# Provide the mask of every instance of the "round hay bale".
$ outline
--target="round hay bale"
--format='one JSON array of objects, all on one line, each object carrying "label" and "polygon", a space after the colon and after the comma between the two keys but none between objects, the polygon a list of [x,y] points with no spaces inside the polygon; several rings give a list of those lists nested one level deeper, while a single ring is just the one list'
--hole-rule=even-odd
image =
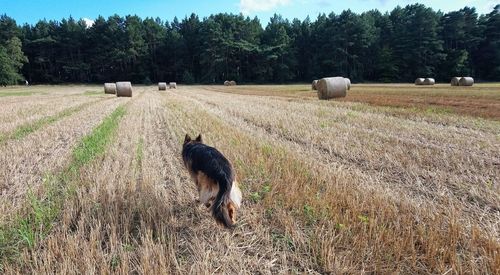
[{"label": "round hay bale", "polygon": [[116,93],[118,97],[132,97],[132,87],[131,82],[117,82],[116,85]]},{"label": "round hay bale", "polygon": [[158,88],[161,92],[161,90],[166,90],[167,88],[167,83],[165,82],[159,82],[158,84]]},{"label": "round hay bale", "polygon": [[474,84],[474,79],[471,77],[462,77],[459,81],[459,85],[462,86],[473,86]]},{"label": "round hay bale", "polygon": [[351,82],[349,78],[344,78],[346,82],[347,88],[349,91],[351,87]]},{"label": "round hay bale", "polygon": [[230,86],[230,81],[226,80],[225,82],[224,80],[224,86]]},{"label": "round hay bale", "polygon": [[169,85],[169,89],[176,89],[177,87],[177,86],[176,82],[170,82]]},{"label": "round hay bale", "polygon": [[347,90],[347,83],[343,77],[330,77],[328,78],[323,78],[319,80],[316,86],[318,93],[318,97],[323,100],[328,99],[334,98],[345,97]]},{"label": "round hay bale", "polygon": [[117,88],[115,83],[105,83],[104,86],[104,90],[105,94],[116,94]]},{"label": "round hay bale", "polygon": [[417,78],[415,81],[415,85],[423,85],[425,80],[424,78]]},{"label": "round hay bale", "polygon": [[459,82],[461,78],[462,77],[453,77],[451,80],[451,86],[459,86]]},{"label": "round hay bale", "polygon": [[312,90],[317,90],[317,87],[316,86],[318,82],[318,80],[313,80],[313,81],[311,86]]},{"label": "round hay bale", "polygon": [[230,86],[235,86],[238,84],[234,81],[230,81]]},{"label": "round hay bale", "polygon": [[423,85],[434,85],[435,83],[435,79],[433,78],[425,78]]}]

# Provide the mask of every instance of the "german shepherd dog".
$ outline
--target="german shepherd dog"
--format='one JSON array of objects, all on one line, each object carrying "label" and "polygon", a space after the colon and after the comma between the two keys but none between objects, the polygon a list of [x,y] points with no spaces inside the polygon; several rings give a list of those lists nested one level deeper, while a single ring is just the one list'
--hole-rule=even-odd
[{"label": "german shepherd dog", "polygon": [[182,156],[184,164],[196,184],[199,194],[199,202],[203,203],[208,209],[211,209],[212,214],[216,221],[227,228],[232,228],[236,222],[236,210],[241,206],[242,194],[235,179],[235,174],[231,164],[224,156],[221,152],[214,148],[203,144],[201,133],[196,139],[192,140],[190,136],[186,134],[182,151]]}]

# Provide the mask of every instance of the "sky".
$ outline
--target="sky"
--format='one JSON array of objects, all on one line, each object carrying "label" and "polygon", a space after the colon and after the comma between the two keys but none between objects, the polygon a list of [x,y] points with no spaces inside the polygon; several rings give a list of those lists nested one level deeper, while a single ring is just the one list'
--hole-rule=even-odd
[{"label": "sky", "polygon": [[202,18],[219,12],[240,13],[252,17],[257,16],[264,25],[275,12],[289,19],[298,18],[302,20],[308,15],[314,20],[319,13],[341,12],[348,9],[358,13],[373,9],[377,9],[383,12],[391,10],[398,5],[403,6],[417,2],[444,12],[457,10],[466,6],[475,7],[480,15],[491,12],[495,4],[499,4],[500,0],[425,0],[421,1],[401,0],[352,0],[348,1],[330,0],[202,0],[198,1],[190,0],[175,1],[170,0],[43,0],[0,0],[0,14],[6,14],[16,20],[18,24],[35,24],[39,19],[58,20],[72,16],[77,19],[83,18],[90,23],[100,15],[107,17],[114,14],[124,15],[135,14],[143,18],[148,17],[159,17],[163,20],[170,21],[176,16],[180,19],[193,13],[197,14]]}]

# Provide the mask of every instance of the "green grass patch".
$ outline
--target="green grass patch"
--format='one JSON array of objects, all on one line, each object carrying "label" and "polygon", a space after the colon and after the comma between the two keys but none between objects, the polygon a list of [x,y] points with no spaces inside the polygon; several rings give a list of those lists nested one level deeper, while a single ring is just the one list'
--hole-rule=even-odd
[{"label": "green grass patch", "polygon": [[358,218],[362,223],[367,224],[369,223],[369,217],[365,215],[358,215]]},{"label": "green grass patch", "polygon": [[347,110],[346,116],[351,118],[355,118],[359,117],[359,113],[357,112],[356,112],[349,110],[348,112]]},{"label": "green grass patch", "polygon": [[88,90],[84,92],[84,95],[89,96],[103,95],[104,93],[102,91]]},{"label": "green grass patch", "polygon": [[255,203],[259,202],[262,198],[261,194],[258,192],[253,192],[252,194],[251,192],[249,196],[251,200]]},{"label": "green grass patch", "polygon": [[430,114],[447,115],[453,113],[453,112],[450,108],[442,107],[427,107],[429,108],[425,109],[425,113]]},{"label": "green grass patch", "polygon": [[[45,193],[36,197],[31,191],[27,194],[27,211],[15,219],[10,223],[0,225],[0,263],[16,260],[21,251],[26,248],[30,249],[34,247],[49,234],[59,216],[66,198],[73,192],[76,187],[71,185],[78,176],[79,170],[85,165],[105,153],[107,147],[113,139],[119,124],[120,119],[125,115],[126,111],[125,106],[121,106],[108,116],[88,135],[82,139],[82,140],[74,150],[72,156],[72,160],[67,168],[57,175],[49,175],[43,178],[43,182]],[[0,273],[2,270],[2,264],[0,264]]]},{"label": "green grass patch", "polygon": [[293,251],[296,249],[295,246],[293,239],[288,235],[284,233],[278,232],[272,232],[271,234],[271,238],[274,244],[278,246],[281,246],[287,249],[288,250]]},{"label": "green grass patch", "polygon": [[0,92],[0,97],[17,96],[30,96],[36,94],[35,92],[2,92],[1,94]]},{"label": "green grass patch", "polygon": [[104,119],[104,120],[89,136],[84,137],[80,144],[77,146],[73,152],[73,161],[70,167],[70,170],[78,169],[92,160],[97,156],[103,153],[111,140],[113,136],[112,134],[118,126],[120,119],[124,116],[126,112],[125,107],[119,106],[114,112]]}]

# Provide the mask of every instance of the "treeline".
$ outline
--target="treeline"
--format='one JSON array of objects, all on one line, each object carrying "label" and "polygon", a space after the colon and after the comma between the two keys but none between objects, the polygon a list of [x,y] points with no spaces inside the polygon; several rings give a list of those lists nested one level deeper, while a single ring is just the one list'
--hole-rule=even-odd
[{"label": "treeline", "polygon": [[130,80],[136,83],[148,83],[160,81],[175,81],[183,83],[221,83],[227,79],[245,83],[278,83],[310,81],[321,76],[343,75],[355,81],[402,82],[412,81],[417,77],[433,77],[446,82],[453,76],[470,75],[483,80],[500,81],[500,4],[489,14],[479,16],[474,8],[466,8],[444,14],[420,4],[397,8],[385,14],[375,10],[357,14],[348,10],[338,14],[321,15],[313,21],[308,18],[302,21],[295,19],[290,21],[275,14],[264,29],[259,19],[230,14],[218,14],[202,19],[194,14],[180,21],[176,18],[171,22],[150,18],[142,19],[136,16],[97,18],[93,26],[87,26],[83,20],[65,19],[59,22],[42,20],[34,25],[18,26],[14,20],[6,15],[0,16],[0,84],[11,84],[24,78],[33,83],[101,82],[123,80]]}]

